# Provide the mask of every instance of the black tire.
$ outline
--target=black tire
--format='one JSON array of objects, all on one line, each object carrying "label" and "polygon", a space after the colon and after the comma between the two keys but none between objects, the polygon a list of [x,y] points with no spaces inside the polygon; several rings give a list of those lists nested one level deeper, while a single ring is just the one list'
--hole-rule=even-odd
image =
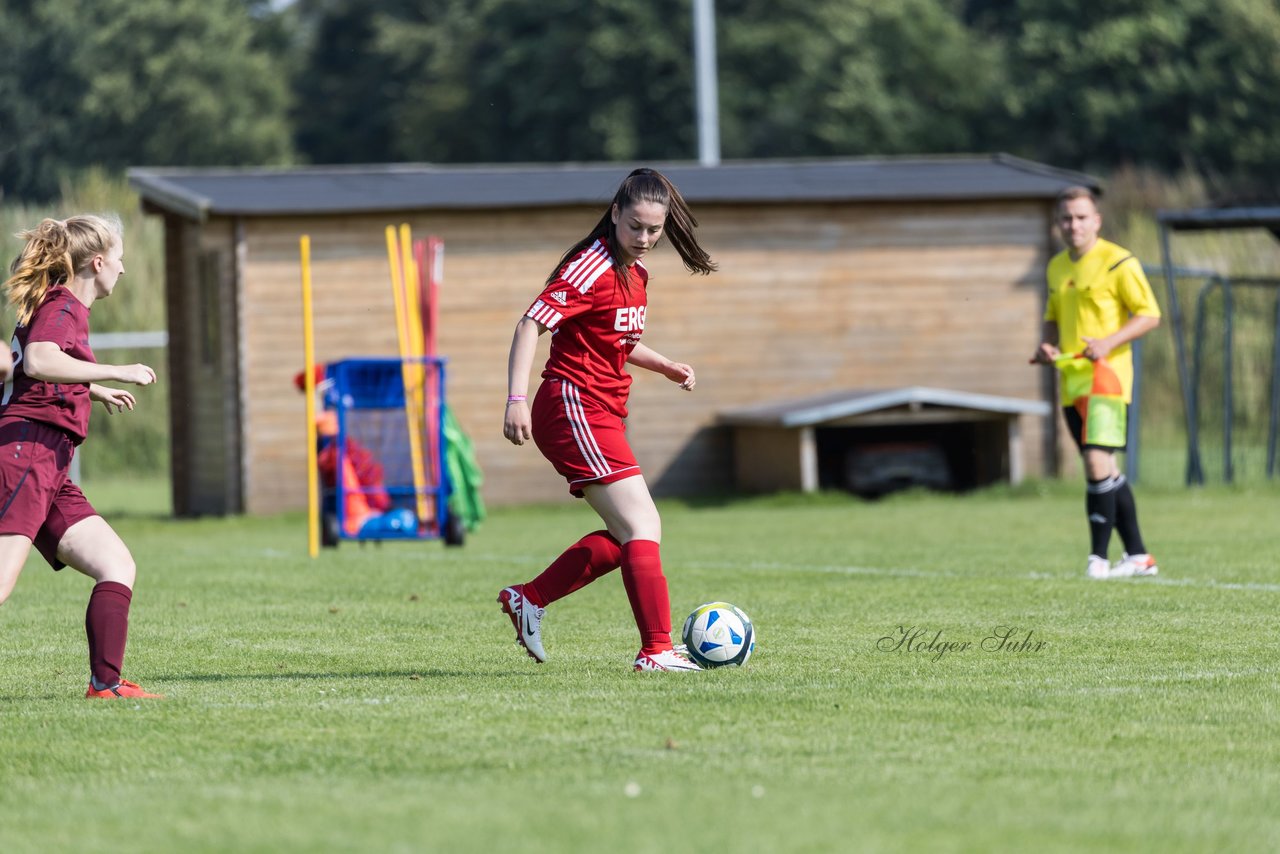
[{"label": "black tire", "polygon": [[326,548],[337,548],[340,538],[340,531],[337,518],[332,514],[323,514],[321,521],[321,545]]},{"label": "black tire", "polygon": [[453,514],[448,514],[445,525],[444,536],[444,541],[447,547],[459,547],[464,545],[466,532],[465,526],[460,517]]}]

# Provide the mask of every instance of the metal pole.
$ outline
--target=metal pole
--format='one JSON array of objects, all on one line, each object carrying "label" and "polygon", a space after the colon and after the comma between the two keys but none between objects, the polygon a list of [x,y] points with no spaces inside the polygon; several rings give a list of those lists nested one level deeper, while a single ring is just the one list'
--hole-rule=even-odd
[{"label": "metal pole", "polygon": [[1233,419],[1234,415],[1233,390],[1233,328],[1234,306],[1231,279],[1224,278],[1222,287],[1224,320],[1223,347],[1224,351],[1223,382],[1223,404],[1224,414],[1223,429],[1224,479],[1226,483],[1232,483],[1234,475],[1233,460]]},{"label": "metal pole", "polygon": [[1188,454],[1186,480],[1187,485],[1203,483],[1203,473],[1200,461],[1196,419],[1190,394],[1185,342],[1182,331],[1182,316],[1176,289],[1176,280],[1171,251],[1168,225],[1162,222],[1159,226],[1163,265],[1169,297],[1170,319],[1173,333],[1179,380],[1183,394],[1188,443]]},{"label": "metal pole", "polygon": [[1222,280],[1216,275],[1209,278],[1199,291],[1196,301],[1195,326],[1191,375],[1187,401],[1190,413],[1190,425],[1196,428],[1196,433],[1189,433],[1188,445],[1189,449],[1189,460],[1194,460],[1194,470],[1198,475],[1195,481],[1191,481],[1191,469],[1188,473],[1188,485],[1195,483],[1203,484],[1204,479],[1201,464],[1198,427],[1200,415],[1200,404],[1199,391],[1201,383],[1206,325],[1206,303],[1209,296],[1214,289],[1221,286]]},{"label": "metal pole", "polygon": [[1139,481],[1140,429],[1140,396],[1142,385],[1142,371],[1143,367],[1142,350],[1142,339],[1140,338],[1132,342],[1131,350],[1133,363],[1133,382],[1127,427],[1125,460],[1127,479],[1134,484]]},{"label": "metal pole", "polygon": [[1277,447],[1277,431],[1280,424],[1280,294],[1278,292],[1275,313],[1275,321],[1273,331],[1273,346],[1271,388],[1271,403],[1268,430],[1267,457],[1267,475],[1268,479],[1274,476],[1276,467]]},{"label": "metal pole", "polygon": [[720,148],[718,114],[718,96],[716,70],[716,56],[714,0],[693,0],[693,22],[699,162],[704,166],[715,166],[720,164]]}]

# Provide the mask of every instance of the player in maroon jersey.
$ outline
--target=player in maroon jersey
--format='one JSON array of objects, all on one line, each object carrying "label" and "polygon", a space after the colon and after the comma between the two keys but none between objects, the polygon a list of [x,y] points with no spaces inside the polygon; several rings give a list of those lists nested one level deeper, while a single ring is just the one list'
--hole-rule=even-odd
[{"label": "player in maroon jersey", "polygon": [[[633,666],[636,671],[684,671],[701,669],[672,645],[669,594],[660,559],[661,518],[626,438],[624,422],[631,379],[625,368],[628,364],[660,373],[688,392],[696,385],[693,368],[660,355],[640,342],[646,317],[648,275],[642,259],[666,234],[690,272],[707,274],[717,268],[693,235],[697,223],[679,192],[666,177],[651,169],[636,169],[623,181],[607,211],[589,234],[564,253],[539,296],[517,324],[509,357],[509,392],[503,430],[507,439],[518,446],[531,439],[567,482],[572,495],[583,497],[605,522],[605,530],[593,532],[574,544],[534,580],[502,589],[498,600],[515,625],[517,640],[538,663],[547,660],[539,629],[547,606],[620,566],[642,644]],[[527,405],[528,379],[540,334],[552,332],[550,352],[532,408]]]},{"label": "player in maroon jersey", "polygon": [[12,344],[12,372],[0,401],[0,604],[9,596],[33,544],[55,571],[69,565],[96,581],[85,613],[91,674],[86,698],[159,698],[120,676],[136,569],[132,556],[117,534],[96,512],[67,473],[75,449],[85,438],[93,401],[102,402],[109,413],[134,408],[136,400],[129,391],[103,386],[99,382],[122,382],[145,386],[156,381],[154,370],[144,364],[120,365],[97,364],[88,344],[90,308],[97,299],[109,296],[124,273],[122,231],[117,220],[83,214],[63,221],[48,219],[18,236],[27,241],[3,288],[18,317]]}]

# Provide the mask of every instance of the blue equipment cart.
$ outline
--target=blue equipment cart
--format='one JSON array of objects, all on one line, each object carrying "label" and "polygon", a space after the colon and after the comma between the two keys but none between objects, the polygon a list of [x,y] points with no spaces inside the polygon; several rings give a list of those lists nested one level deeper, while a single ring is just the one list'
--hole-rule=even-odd
[{"label": "blue equipment cart", "polygon": [[[322,496],[322,544],[335,548],[341,540],[444,540],[447,545],[463,545],[466,526],[449,507],[453,489],[445,463],[447,449],[444,426],[445,359],[440,357],[412,358],[357,358],[328,363],[322,384],[323,420],[329,426],[318,439],[322,473],[326,473]],[[406,398],[406,382],[412,393]]]}]

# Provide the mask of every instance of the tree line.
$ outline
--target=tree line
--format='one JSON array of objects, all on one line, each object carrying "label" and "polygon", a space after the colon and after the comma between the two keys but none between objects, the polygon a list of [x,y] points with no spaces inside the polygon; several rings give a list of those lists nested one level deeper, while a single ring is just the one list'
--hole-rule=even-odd
[{"label": "tree line", "polygon": [[[529,162],[696,159],[691,0],[103,0],[0,0],[0,186],[10,199],[43,200],[56,195],[61,181],[87,167],[246,165],[399,162]],[[1243,196],[1259,197],[1280,188],[1280,4],[1266,0],[931,0],[715,0],[720,131],[724,159],[1006,151],[1063,167],[1105,171],[1126,165],[1207,176]]]}]

